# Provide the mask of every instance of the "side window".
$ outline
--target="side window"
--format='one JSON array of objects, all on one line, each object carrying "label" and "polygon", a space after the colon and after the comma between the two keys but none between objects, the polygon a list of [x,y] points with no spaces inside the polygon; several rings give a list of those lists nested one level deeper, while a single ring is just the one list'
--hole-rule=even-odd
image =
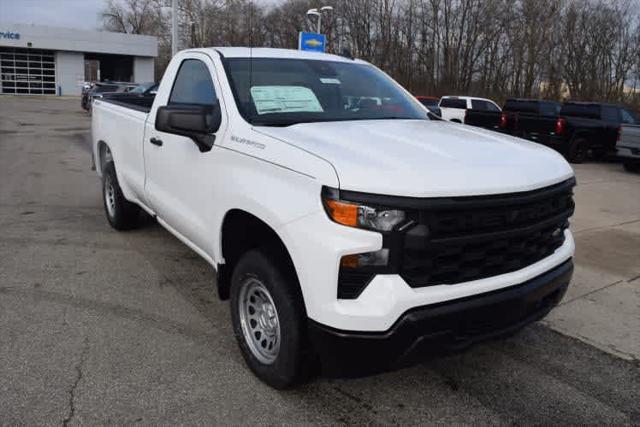
[{"label": "side window", "polygon": [[639,124],[637,119],[635,117],[630,111],[623,109],[619,111],[621,111],[622,118],[622,122],[626,124]]},{"label": "side window", "polygon": [[476,100],[471,100],[471,107],[473,110],[488,111],[489,111],[488,103],[486,101]]},{"label": "side window", "polygon": [[186,59],[181,64],[173,85],[168,104],[170,105],[181,104],[213,105],[217,99],[214,88],[209,69],[202,61],[194,59]]},{"label": "side window", "polygon": [[620,122],[620,118],[618,112],[619,111],[617,108],[609,106],[604,106],[603,104],[602,109],[602,120],[609,122],[621,123]]},{"label": "side window", "polygon": [[487,105],[488,111],[495,112],[499,112],[501,111],[500,108],[493,103],[491,102],[487,102]]},{"label": "side window", "polygon": [[466,109],[467,107],[467,103],[465,99],[451,98],[442,98],[439,105],[441,107],[447,108]]},{"label": "side window", "polygon": [[482,100],[471,100],[471,103],[472,109],[477,110],[483,111],[498,112],[500,111],[500,109],[492,103],[488,101]]}]

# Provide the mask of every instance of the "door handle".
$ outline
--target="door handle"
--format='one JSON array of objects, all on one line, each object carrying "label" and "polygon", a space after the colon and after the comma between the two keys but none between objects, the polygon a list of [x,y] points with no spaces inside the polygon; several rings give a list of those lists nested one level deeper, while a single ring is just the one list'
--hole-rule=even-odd
[{"label": "door handle", "polygon": [[163,145],[163,141],[157,138],[153,137],[148,141],[153,144],[158,146],[162,146]]}]

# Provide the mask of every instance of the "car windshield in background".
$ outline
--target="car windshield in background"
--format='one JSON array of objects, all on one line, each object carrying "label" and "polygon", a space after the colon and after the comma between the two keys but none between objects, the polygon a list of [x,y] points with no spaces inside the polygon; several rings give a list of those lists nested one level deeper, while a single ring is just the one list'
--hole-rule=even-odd
[{"label": "car windshield in background", "polygon": [[99,93],[114,92],[118,90],[119,86],[115,85],[101,85],[96,87],[94,90],[95,93]]},{"label": "car windshield in background", "polygon": [[387,76],[372,66],[364,64],[299,59],[243,58],[225,59],[225,68],[240,112],[247,121],[255,125],[274,126],[286,126],[298,123],[333,121],[389,119],[412,119],[427,120],[425,112]]},{"label": "car windshield in background", "polygon": [[144,83],[135,87],[128,92],[131,93],[135,93],[142,94],[144,93],[155,85],[155,83]]},{"label": "car windshield in background", "polygon": [[640,124],[640,121],[638,120],[638,116],[634,113],[628,110],[624,109],[621,110],[622,121],[623,123],[628,124]]},{"label": "car windshield in background", "polygon": [[440,103],[440,107],[448,108],[461,109],[465,109],[467,108],[467,104],[466,100],[462,99],[454,98],[443,98]]}]

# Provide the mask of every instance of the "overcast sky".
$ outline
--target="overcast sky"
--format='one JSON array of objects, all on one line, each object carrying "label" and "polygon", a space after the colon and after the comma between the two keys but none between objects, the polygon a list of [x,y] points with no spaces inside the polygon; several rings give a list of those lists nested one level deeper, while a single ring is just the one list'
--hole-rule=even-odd
[{"label": "overcast sky", "polygon": [[97,29],[100,25],[98,16],[105,4],[105,0],[0,0],[0,21],[4,22],[27,23],[64,27],[88,29]]},{"label": "overcast sky", "polygon": [[[106,2],[105,0],[0,0],[0,21],[11,23],[25,23],[64,27],[88,29],[98,29],[101,25],[98,17]],[[277,4],[280,0],[255,0],[260,3]],[[1,32],[9,29],[0,29]]]}]

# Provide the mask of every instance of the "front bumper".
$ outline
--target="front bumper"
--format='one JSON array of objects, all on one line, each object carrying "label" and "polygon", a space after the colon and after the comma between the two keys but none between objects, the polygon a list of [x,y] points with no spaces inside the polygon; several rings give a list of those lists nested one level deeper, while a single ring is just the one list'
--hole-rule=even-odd
[{"label": "front bumper", "polygon": [[573,263],[570,259],[553,269],[521,284],[481,294],[415,308],[405,312],[386,332],[355,332],[335,329],[310,320],[309,334],[312,345],[319,356],[324,372],[330,375],[348,376],[361,375],[408,365],[427,355],[461,349],[475,342],[508,334],[544,317],[564,296],[573,272]]}]

